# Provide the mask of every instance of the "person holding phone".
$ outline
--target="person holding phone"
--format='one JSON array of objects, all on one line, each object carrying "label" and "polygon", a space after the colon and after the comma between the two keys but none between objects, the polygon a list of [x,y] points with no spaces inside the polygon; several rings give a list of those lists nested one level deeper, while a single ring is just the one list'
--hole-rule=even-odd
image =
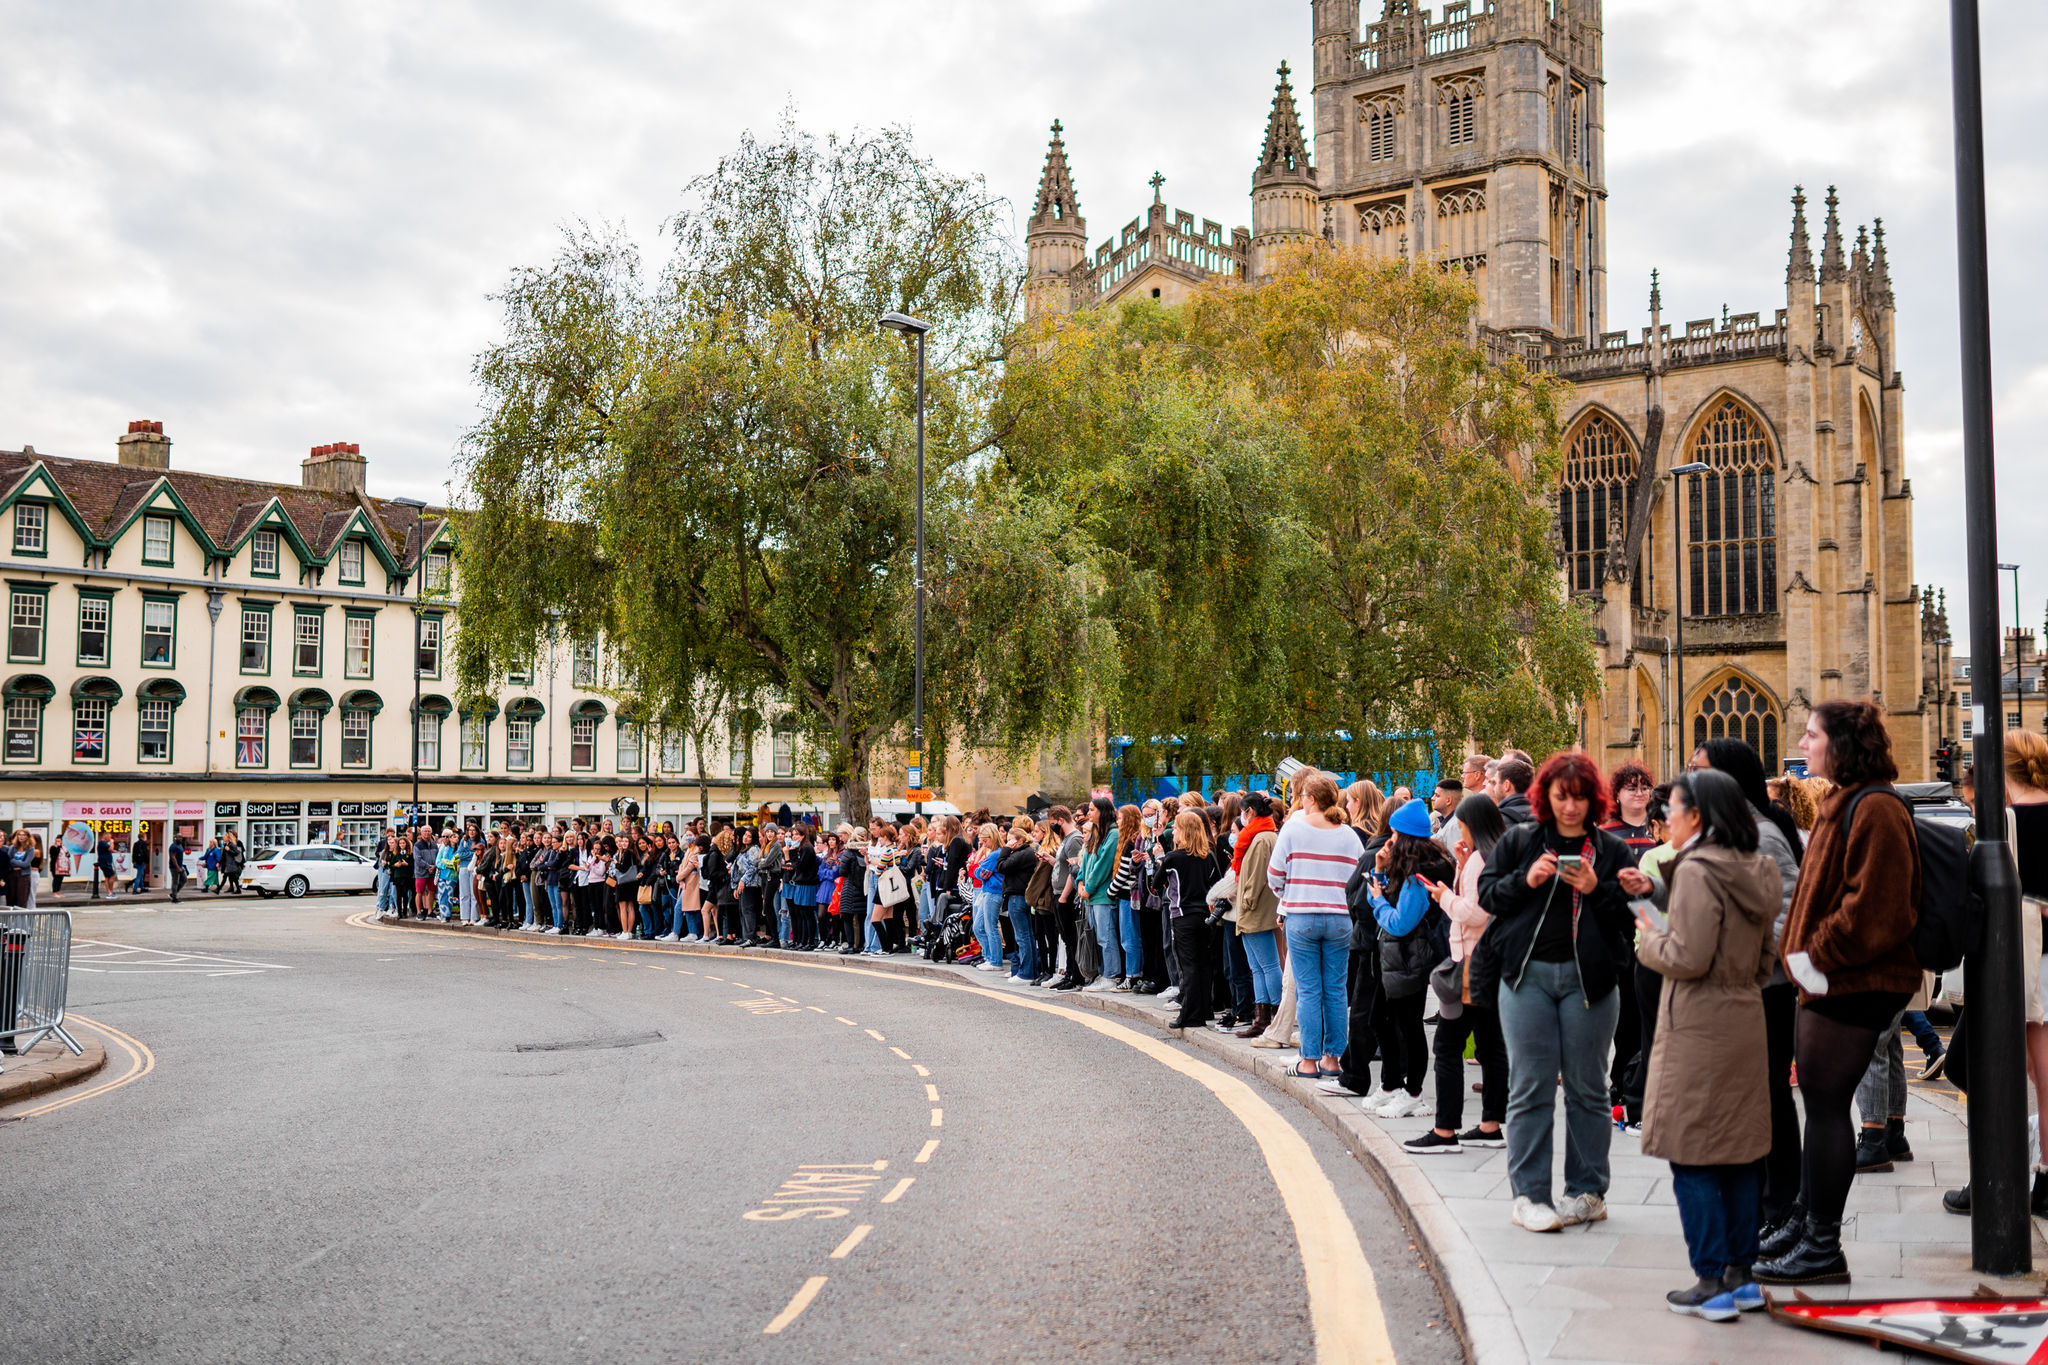
[{"label": "person holding phone", "polygon": [[[1624,841],[1596,827],[1613,805],[1604,777],[1586,754],[1567,751],[1545,761],[1530,790],[1531,822],[1517,825],[1501,838],[1480,881],[1480,904],[1494,918],[1483,942],[1500,971],[1499,1014],[1509,1059],[1508,1151],[1515,1224],[1533,1232],[1553,1232],[1568,1224],[1604,1220],[1611,1134],[1607,1065],[1619,1010],[1617,978],[1628,961],[1629,897],[1651,889]],[[1553,1127],[1560,1077],[1566,1113],[1565,1199],[1553,1206]]]}]

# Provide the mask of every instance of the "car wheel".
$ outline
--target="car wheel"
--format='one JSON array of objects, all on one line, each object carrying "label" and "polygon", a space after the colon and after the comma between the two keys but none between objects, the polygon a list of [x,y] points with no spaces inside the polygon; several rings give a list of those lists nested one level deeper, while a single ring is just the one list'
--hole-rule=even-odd
[{"label": "car wheel", "polygon": [[291,898],[301,898],[306,895],[309,889],[309,884],[306,878],[300,875],[295,875],[288,880],[284,888],[285,894]]}]

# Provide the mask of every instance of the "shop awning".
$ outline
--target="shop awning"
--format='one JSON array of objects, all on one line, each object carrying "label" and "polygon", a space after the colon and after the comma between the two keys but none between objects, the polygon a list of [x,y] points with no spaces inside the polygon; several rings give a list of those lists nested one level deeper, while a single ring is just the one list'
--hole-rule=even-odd
[{"label": "shop awning", "polygon": [[274,690],[266,686],[252,685],[241,689],[235,694],[234,705],[237,709],[246,708],[253,708],[274,712],[280,706],[280,698]]},{"label": "shop awning", "polygon": [[448,697],[437,694],[429,694],[418,698],[414,704],[415,714],[438,716],[446,716],[452,713],[454,708]]},{"label": "shop awning", "polygon": [[10,698],[17,697],[47,700],[55,695],[55,686],[46,676],[32,674],[10,676],[0,687],[0,694]]},{"label": "shop awning", "polygon": [[359,689],[345,694],[341,700],[341,705],[344,710],[359,710],[368,712],[373,715],[381,711],[383,704],[381,697],[376,692],[366,689]]},{"label": "shop awning", "polygon": [[507,706],[506,713],[511,719],[526,720],[538,720],[545,715],[545,706],[537,699],[529,696],[516,699]]},{"label": "shop awning", "polygon": [[290,695],[289,708],[294,711],[301,710],[311,710],[323,715],[333,708],[333,700],[330,694],[323,689],[315,687],[300,688]]},{"label": "shop awning", "polygon": [[115,679],[102,675],[95,675],[81,678],[75,681],[70,690],[70,694],[74,700],[85,699],[101,700],[116,704],[122,697],[125,691]]}]

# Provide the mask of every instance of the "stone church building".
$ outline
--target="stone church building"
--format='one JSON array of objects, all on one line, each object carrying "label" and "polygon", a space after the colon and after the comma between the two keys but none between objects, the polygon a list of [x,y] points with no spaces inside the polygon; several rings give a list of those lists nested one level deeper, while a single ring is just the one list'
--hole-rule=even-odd
[{"label": "stone church building", "polygon": [[[1057,122],[1028,232],[1031,308],[1062,309],[1147,297],[1172,303],[1213,282],[1258,281],[1277,247],[1310,240],[1464,270],[1479,290],[1481,335],[1496,353],[1571,382],[1555,546],[1566,589],[1584,602],[1595,624],[1606,688],[1582,707],[1583,745],[1608,769],[1633,756],[1668,774],[1705,738],[1730,734],[1750,740],[1771,770],[1800,759],[1797,743],[1813,704],[1834,697],[1873,697],[1888,708],[1903,777],[1924,778],[1940,738],[1935,662],[1941,619],[1913,581],[1911,488],[1903,473],[1903,379],[1896,369],[1895,313],[1881,221],[1849,238],[1829,190],[1815,255],[1804,193],[1795,189],[1781,305],[1717,318],[1666,322],[1653,273],[1646,326],[1609,330],[1601,0],[1456,0],[1437,17],[1413,0],[1364,0],[1382,12],[1367,23],[1358,0],[1314,0],[1313,156],[1284,64],[1252,183],[1252,227],[1231,229],[1165,205],[1156,174],[1149,210],[1092,248]],[[1668,471],[1696,462],[1707,470],[1674,479]]]}]

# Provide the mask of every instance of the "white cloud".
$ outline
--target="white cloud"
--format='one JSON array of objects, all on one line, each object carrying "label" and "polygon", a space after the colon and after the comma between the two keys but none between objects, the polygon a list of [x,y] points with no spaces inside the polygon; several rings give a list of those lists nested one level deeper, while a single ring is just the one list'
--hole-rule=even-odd
[{"label": "white cloud", "polygon": [[[183,466],[284,476],[313,443],[362,441],[377,492],[436,496],[475,404],[467,367],[497,325],[488,295],[514,266],[546,258],[564,221],[620,221],[657,257],[660,224],[743,128],[768,129],[788,101],[815,130],[905,121],[948,167],[983,170],[1023,218],[1054,116],[1063,118],[1084,212],[1098,242],[1143,210],[1155,168],[1173,205],[1234,225],[1249,223],[1248,185],[1279,60],[1309,66],[1308,6],[1237,0],[1040,0],[1032,5],[905,0],[519,2],[359,0],[343,7],[240,0],[181,5],[113,0],[10,11],[8,80],[0,86],[0,272],[0,444],[104,457],[130,417],[164,419]],[[1921,578],[1961,595],[1962,553],[1946,7],[1908,0],[1608,0],[1605,22],[1613,326],[1639,327],[1649,268],[1661,267],[1672,318],[1780,307],[1790,186],[1839,184],[1850,223],[1885,217],[1899,301]],[[2048,109],[2040,71],[2048,14],[2020,0],[1984,5],[2004,541],[2048,544],[2048,479],[2036,454],[2048,432],[2048,345],[2028,323],[2048,285],[2033,240],[2048,189],[2031,136]]]}]

